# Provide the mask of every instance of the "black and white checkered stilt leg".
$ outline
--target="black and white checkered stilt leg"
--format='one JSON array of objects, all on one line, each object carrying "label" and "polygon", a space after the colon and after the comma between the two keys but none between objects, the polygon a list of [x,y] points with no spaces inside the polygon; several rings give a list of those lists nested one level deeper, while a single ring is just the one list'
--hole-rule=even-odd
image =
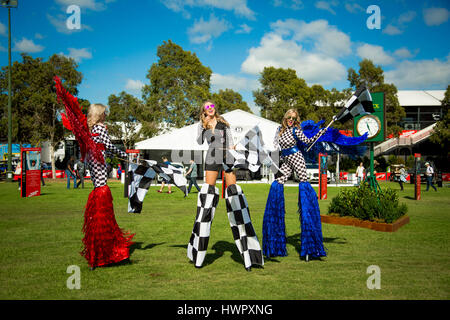
[{"label": "black and white checkered stilt leg", "polygon": [[197,213],[193,228],[192,234],[187,249],[187,257],[194,263],[196,267],[201,267],[205,258],[207,250],[210,234],[211,225],[214,217],[215,210],[217,206],[219,198],[219,191],[217,187],[204,183],[198,195]]},{"label": "black and white checkered stilt leg", "polygon": [[244,260],[244,264],[246,269],[250,268],[253,265],[262,265],[264,264],[262,252],[260,244],[258,240],[251,221],[247,200],[240,186],[235,184],[234,184],[227,187],[225,195],[228,217],[236,245]]}]

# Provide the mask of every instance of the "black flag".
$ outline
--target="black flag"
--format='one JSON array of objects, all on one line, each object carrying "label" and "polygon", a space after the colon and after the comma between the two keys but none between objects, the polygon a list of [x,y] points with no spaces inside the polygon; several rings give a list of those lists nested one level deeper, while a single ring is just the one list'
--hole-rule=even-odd
[{"label": "black flag", "polygon": [[352,96],[346,103],[345,105],[339,112],[336,116],[336,120],[342,123],[344,123],[349,120],[357,116],[374,112],[372,100],[370,93],[366,86],[360,86]]}]

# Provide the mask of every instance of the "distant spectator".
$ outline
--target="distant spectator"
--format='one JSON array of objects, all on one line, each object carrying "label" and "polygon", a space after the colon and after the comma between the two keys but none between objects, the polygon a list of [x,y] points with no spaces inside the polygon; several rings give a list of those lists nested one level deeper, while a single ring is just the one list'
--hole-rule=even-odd
[{"label": "distant spectator", "polygon": [[188,193],[190,193],[192,185],[194,185],[199,193],[200,191],[200,189],[197,183],[197,164],[191,158],[190,162],[190,166],[186,174],[186,178],[189,179]]},{"label": "distant spectator", "polygon": [[363,162],[361,162],[359,166],[358,166],[356,170],[357,184],[360,185],[364,178],[365,169],[363,165]]},{"label": "distant spectator", "polygon": [[67,189],[70,189],[70,179],[72,178],[74,181],[74,188],[77,188],[76,174],[74,170],[75,160],[73,156],[72,155],[66,165],[65,173],[67,178]]},{"label": "distant spectator", "polygon": [[77,177],[79,180],[79,181],[76,186],[78,188],[81,183],[83,189],[84,187],[84,177],[86,172],[85,167],[85,163],[79,159],[79,160],[76,161],[74,167]]},{"label": "distant spectator", "polygon": [[426,169],[426,173],[425,173],[427,181],[427,186],[426,191],[430,191],[429,190],[430,185],[436,192],[437,190],[437,189],[433,184],[433,179],[434,171],[429,162],[427,162],[425,163]]},{"label": "distant spectator", "polygon": [[[165,181],[163,180],[161,184],[161,188],[158,190],[156,190],[160,193],[164,192],[163,191],[163,189],[165,185]],[[167,157],[162,157],[163,163],[169,165],[172,163],[168,161]],[[171,185],[172,184],[168,183],[168,193],[170,194],[172,193],[171,189]]]},{"label": "distant spectator", "polygon": [[398,170],[399,177],[398,181],[402,192],[404,189],[402,184],[407,182],[406,177],[407,177],[407,173],[403,165],[402,164]]},{"label": "distant spectator", "polygon": [[42,185],[43,186],[45,186],[45,182],[43,177],[43,173],[44,167],[42,161],[41,164],[40,173],[40,177]]}]

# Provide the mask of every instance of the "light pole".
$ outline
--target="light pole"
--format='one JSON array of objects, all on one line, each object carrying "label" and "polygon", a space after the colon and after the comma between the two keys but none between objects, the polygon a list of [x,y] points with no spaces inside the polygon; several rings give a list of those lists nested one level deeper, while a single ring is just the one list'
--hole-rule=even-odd
[{"label": "light pole", "polygon": [[8,58],[9,62],[8,75],[8,151],[7,174],[7,181],[10,182],[12,181],[12,126],[11,103],[12,96],[11,89],[11,17],[10,8],[17,8],[18,4],[18,0],[1,0],[1,6],[7,8],[8,8]]}]

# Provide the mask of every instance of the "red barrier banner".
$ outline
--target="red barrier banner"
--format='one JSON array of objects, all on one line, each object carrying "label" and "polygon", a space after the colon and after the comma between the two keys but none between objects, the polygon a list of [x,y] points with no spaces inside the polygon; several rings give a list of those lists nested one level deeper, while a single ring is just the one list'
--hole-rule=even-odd
[{"label": "red barrier banner", "polygon": [[41,148],[21,148],[21,166],[22,170],[21,177],[21,197],[26,197],[39,196],[41,188],[40,180],[41,170]]}]

